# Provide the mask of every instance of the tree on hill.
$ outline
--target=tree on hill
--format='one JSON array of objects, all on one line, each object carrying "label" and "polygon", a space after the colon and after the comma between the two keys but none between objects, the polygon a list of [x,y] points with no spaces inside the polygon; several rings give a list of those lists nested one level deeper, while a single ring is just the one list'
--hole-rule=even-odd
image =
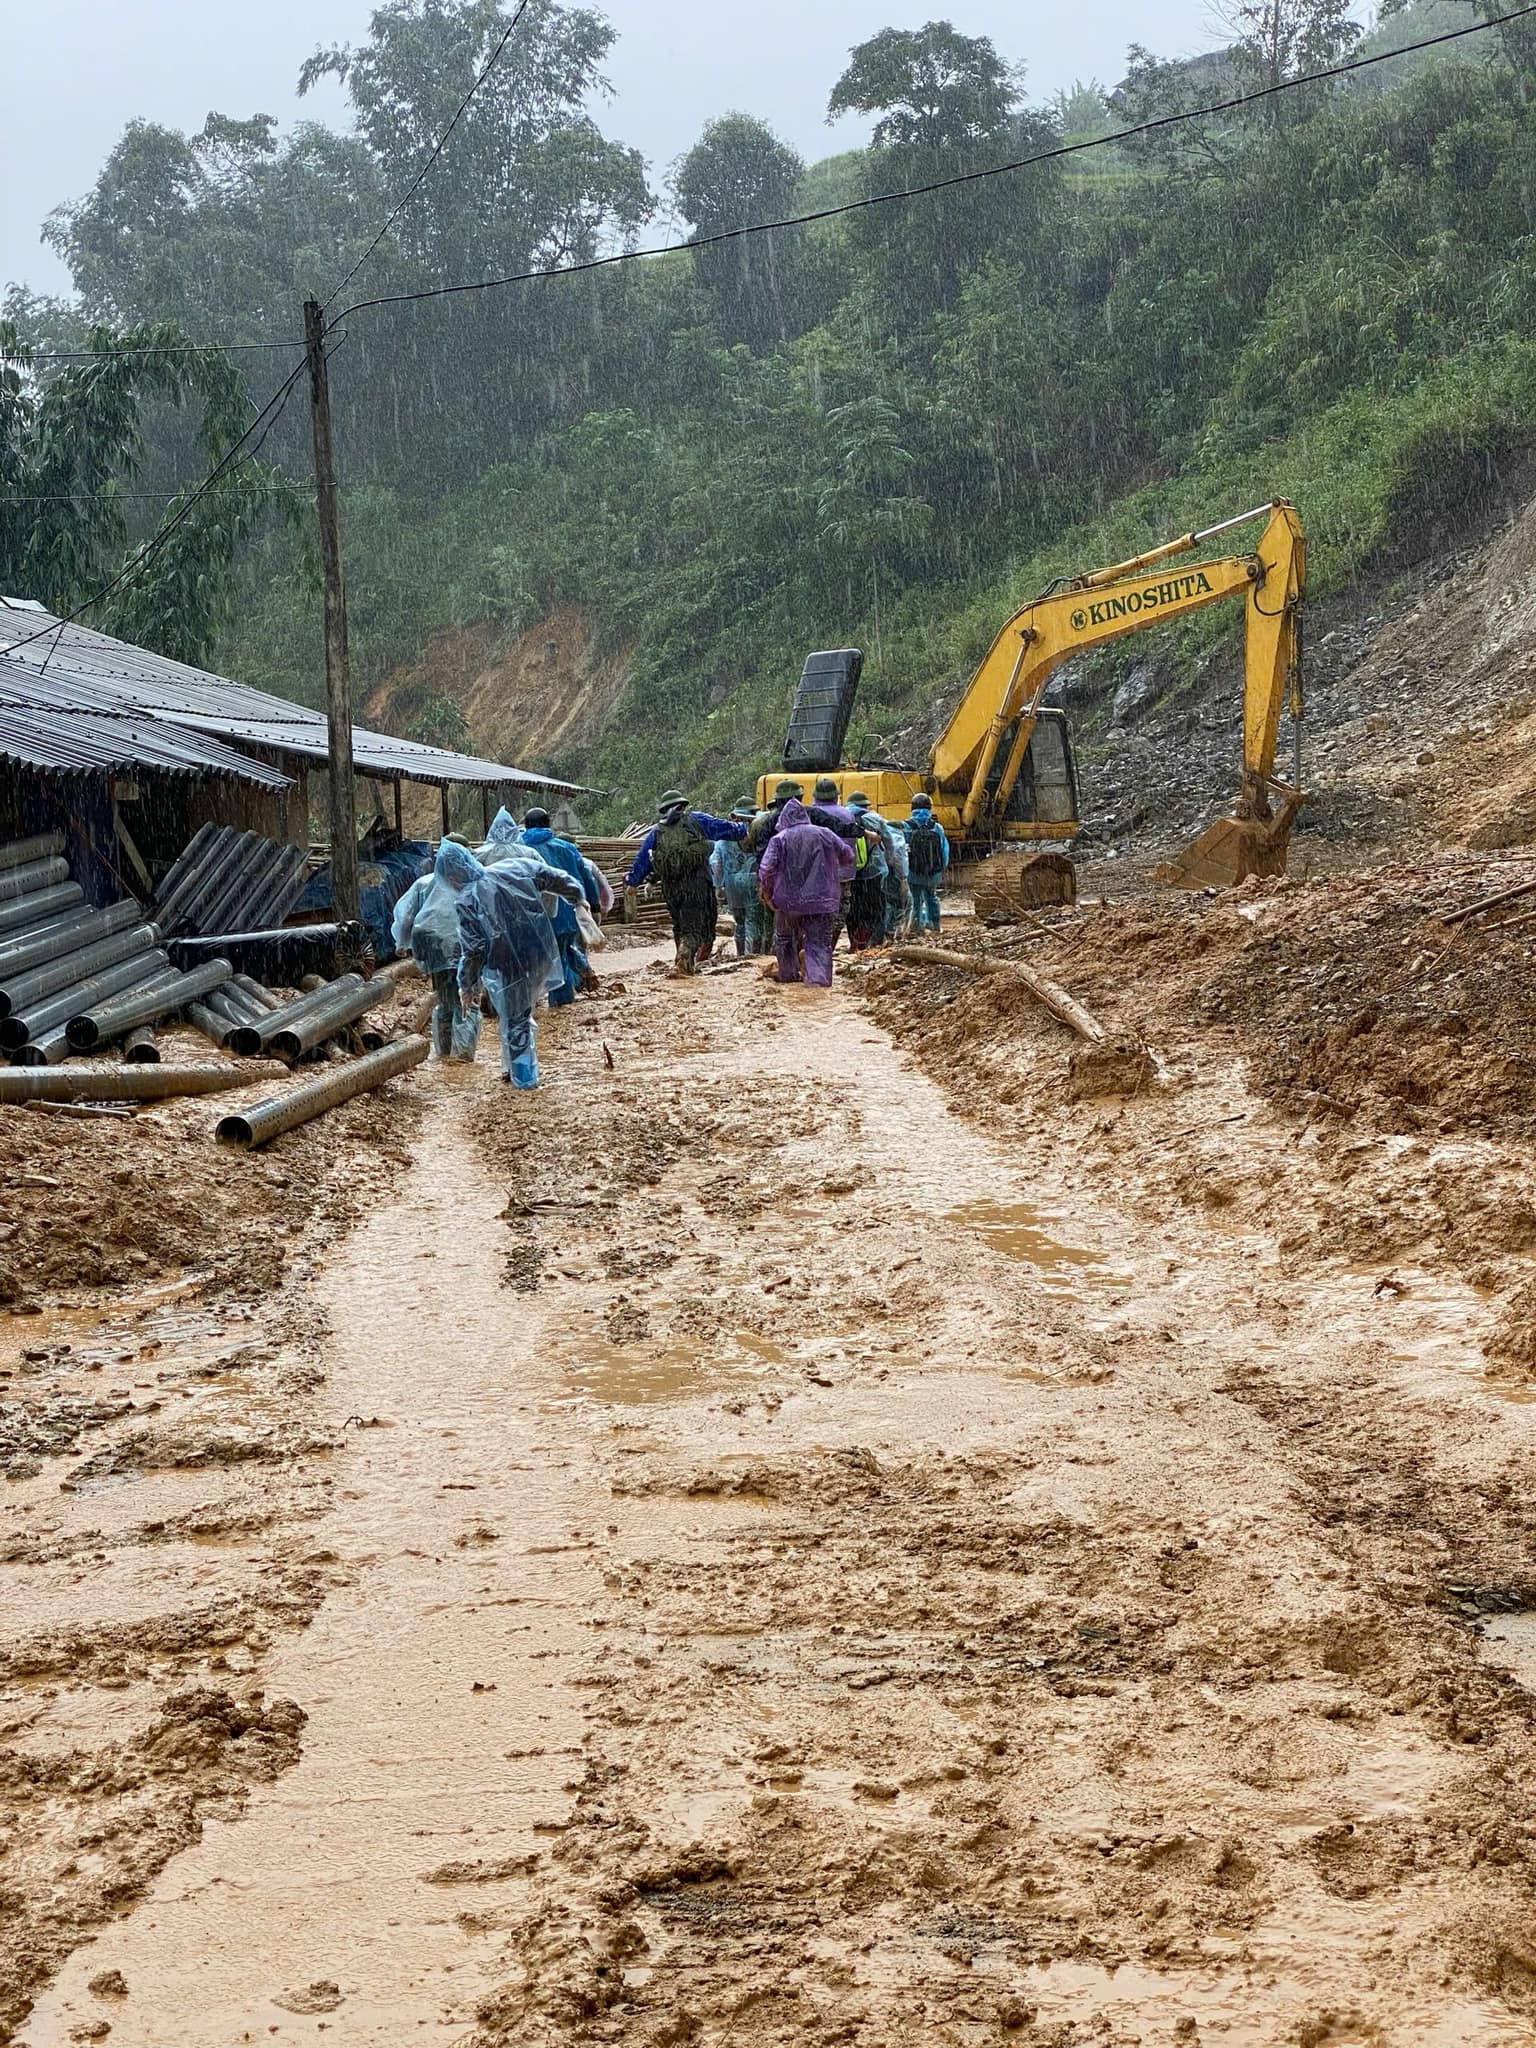
[{"label": "tree on hill", "polygon": [[[0,319],[0,589],[66,614],[106,584],[185,500],[171,482],[146,513],[127,493],[148,480],[145,417],[166,410],[196,417],[194,472],[199,475],[237,438],[249,416],[243,381],[220,350],[188,349],[185,335],[174,326],[88,330],[82,345],[94,353],[44,374],[12,319]],[[232,596],[234,563],[241,544],[272,509],[276,472],[258,462],[243,462],[206,495],[89,622],[180,660],[206,665]]]},{"label": "tree on hill", "polygon": [[[789,215],[794,209],[804,161],[762,121],[734,111],[708,123],[696,144],[679,161],[673,179],[673,196],[682,215],[700,238]],[[698,249],[694,259],[701,282],[715,297],[722,332],[727,340],[742,340],[759,349],[785,336],[779,271],[761,237],[737,244]]]}]

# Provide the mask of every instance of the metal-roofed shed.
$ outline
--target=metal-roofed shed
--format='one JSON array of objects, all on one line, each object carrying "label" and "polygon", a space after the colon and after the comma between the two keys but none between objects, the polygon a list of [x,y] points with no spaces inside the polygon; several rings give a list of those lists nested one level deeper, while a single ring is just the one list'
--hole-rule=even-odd
[{"label": "metal-roofed shed", "polygon": [[[328,722],[318,711],[53,616],[31,601],[0,597],[0,835],[64,823],[61,803],[77,839],[77,857],[88,862],[90,847],[119,882],[124,879],[109,846],[114,835],[139,874],[170,857],[202,823],[232,824],[299,845],[308,840],[308,774],[328,761]],[[401,820],[401,783],[422,783],[440,790],[445,830],[451,789],[479,788],[486,822],[495,803],[532,789],[570,796],[588,793],[580,786],[513,766],[353,727],[354,766],[360,777],[393,786],[396,824]],[[67,801],[47,797],[48,783],[76,791]],[[120,806],[136,805],[131,827]]]}]

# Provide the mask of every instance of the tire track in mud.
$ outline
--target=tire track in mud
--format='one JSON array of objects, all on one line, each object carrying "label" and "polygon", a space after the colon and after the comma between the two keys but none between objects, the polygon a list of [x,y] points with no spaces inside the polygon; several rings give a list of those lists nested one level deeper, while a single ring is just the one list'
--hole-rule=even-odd
[{"label": "tire track in mud", "polygon": [[[748,971],[679,986],[632,974],[628,995],[552,1021],[546,1091],[522,1102],[476,1077],[461,1103],[444,1075],[417,1162],[320,1283],[333,1332],[316,1421],[364,1420],[303,1543],[327,1589],[307,1633],[283,1635],[261,1673],[307,1712],[301,1762],[169,1866],[143,1905],[70,1965],[26,2032],[42,2048],[106,2018],[114,2043],[338,2042],[617,2043],[1227,2043],[1229,2048],[1525,2048],[1536,2039],[1536,1951],[1530,1943],[1531,1696],[1481,1653],[1479,1593],[1523,1598],[1528,1529],[1514,1475],[1524,1417],[1393,1359],[1359,1279],[1298,1277],[1265,1246],[1132,1209],[1084,1197],[1063,1144],[981,1137],[839,989],[827,1000],[765,987]],[[127,1998],[86,1987],[120,1967]]]}]

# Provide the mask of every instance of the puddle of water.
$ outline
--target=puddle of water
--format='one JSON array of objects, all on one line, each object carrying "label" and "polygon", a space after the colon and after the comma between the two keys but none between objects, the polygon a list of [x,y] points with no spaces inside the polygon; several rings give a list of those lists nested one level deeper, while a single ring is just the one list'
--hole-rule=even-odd
[{"label": "puddle of water", "polygon": [[1483,1631],[1483,1651],[1487,1660],[1504,1668],[1525,1688],[1536,1693],[1536,1612],[1519,1612],[1488,1618]]},{"label": "puddle of water", "polygon": [[1039,1270],[1042,1275],[1057,1275],[1054,1285],[1062,1290],[1071,1285],[1065,1268],[1099,1286],[1128,1284],[1123,1276],[1092,1270],[1105,1267],[1104,1254],[1089,1248],[1067,1244],[1052,1236],[1047,1226],[1053,1220],[1027,1203],[1010,1203],[984,1199],[969,1202],[946,1212],[948,1219],[974,1230],[996,1249]]},{"label": "puddle of water", "polygon": [[[561,1359],[562,1376],[578,1397],[623,1406],[696,1400],[716,1392],[751,1383],[752,1375],[745,1367],[733,1367],[702,1346],[617,1345],[602,1339],[584,1340],[578,1353]],[[768,1363],[766,1340],[752,1340],[753,1346],[766,1345],[760,1355]]]}]

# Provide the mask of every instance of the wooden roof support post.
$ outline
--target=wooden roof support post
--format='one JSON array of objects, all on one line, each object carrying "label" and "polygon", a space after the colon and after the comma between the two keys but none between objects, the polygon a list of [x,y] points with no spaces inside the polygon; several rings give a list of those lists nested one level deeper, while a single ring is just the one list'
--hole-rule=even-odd
[{"label": "wooden roof support post", "polygon": [[451,829],[450,805],[448,784],[444,784],[441,789],[441,824],[442,834],[445,838]]},{"label": "wooden roof support post", "polygon": [[403,840],[404,836],[403,825],[403,809],[402,778],[396,776],[393,781],[393,801],[394,827],[398,836]]},{"label": "wooden roof support post", "polygon": [[310,385],[317,506],[324,589],[323,613],[327,692],[332,907],[338,920],[356,920],[358,913],[357,840],[348,634],[322,308],[310,299],[303,306]]}]

